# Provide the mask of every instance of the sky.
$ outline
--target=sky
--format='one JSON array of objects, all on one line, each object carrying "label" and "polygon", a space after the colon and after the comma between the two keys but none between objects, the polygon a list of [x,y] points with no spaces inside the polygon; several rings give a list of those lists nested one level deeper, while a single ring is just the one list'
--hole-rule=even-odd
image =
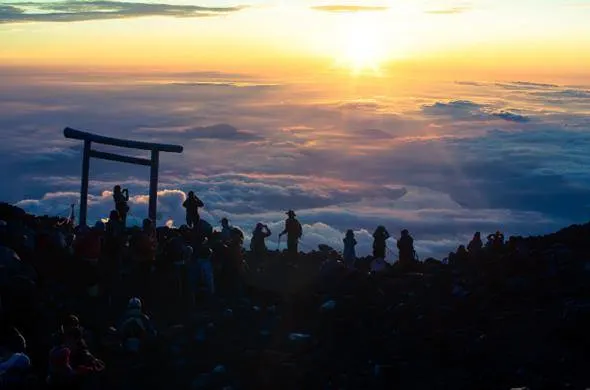
[{"label": "sky", "polygon": [[[587,221],[590,213],[589,155],[590,137],[590,1],[584,0],[447,0],[391,0],[370,2],[277,0],[244,2],[180,0],[110,1],[0,1],[0,131],[2,135],[0,169],[8,174],[0,184],[0,198],[37,213],[65,214],[69,204],[78,200],[81,143],[63,138],[64,126],[116,137],[184,145],[184,154],[162,155],[158,223],[180,225],[183,220],[182,199],[192,189],[207,203],[203,215],[215,225],[225,215],[248,234],[257,221],[268,223],[273,231],[269,245],[275,248],[285,211],[293,207],[304,224],[303,250],[311,250],[321,242],[340,248],[345,229],[355,229],[361,255],[370,252],[370,233],[381,223],[395,236],[405,227],[415,236],[418,255],[442,257],[477,231],[524,235],[547,233],[569,224]],[[92,160],[89,219],[105,218],[112,206],[111,188],[120,183],[131,189],[132,222],[139,222],[147,213],[148,173],[147,168]],[[115,150],[132,155],[143,155],[137,150]]]}]

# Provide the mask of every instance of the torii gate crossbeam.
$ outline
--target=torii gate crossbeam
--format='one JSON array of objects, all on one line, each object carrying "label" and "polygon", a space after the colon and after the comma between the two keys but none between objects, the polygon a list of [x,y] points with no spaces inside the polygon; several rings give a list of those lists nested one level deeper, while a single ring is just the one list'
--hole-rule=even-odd
[{"label": "torii gate crossbeam", "polygon": [[[113,138],[80,131],[68,127],[64,129],[64,137],[72,139],[76,139],[84,141],[82,165],[81,192],[80,197],[80,216],[79,225],[86,225],[87,219],[87,203],[90,157],[95,158],[139,165],[150,166],[149,212],[149,218],[155,221],[157,212],[157,196],[159,161],[159,152],[183,153],[183,146],[143,142]],[[93,142],[100,144],[151,151],[151,159],[146,159],[120,155],[92,150],[91,147]]]}]

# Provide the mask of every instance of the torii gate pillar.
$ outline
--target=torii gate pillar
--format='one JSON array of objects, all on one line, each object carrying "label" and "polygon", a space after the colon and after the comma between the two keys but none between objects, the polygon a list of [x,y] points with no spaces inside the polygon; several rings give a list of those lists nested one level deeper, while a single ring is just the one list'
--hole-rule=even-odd
[{"label": "torii gate pillar", "polygon": [[[149,210],[148,214],[150,219],[155,221],[157,213],[157,192],[158,188],[159,154],[161,151],[165,152],[182,153],[183,146],[142,142],[106,137],[69,128],[64,128],[64,136],[67,138],[83,140],[84,144],[82,163],[82,173],[81,184],[79,225],[86,225],[87,221],[87,204],[89,173],[90,157],[112,161],[141,165],[150,166]],[[91,149],[92,142],[100,144],[151,151],[151,159],[146,159],[96,151]]]}]

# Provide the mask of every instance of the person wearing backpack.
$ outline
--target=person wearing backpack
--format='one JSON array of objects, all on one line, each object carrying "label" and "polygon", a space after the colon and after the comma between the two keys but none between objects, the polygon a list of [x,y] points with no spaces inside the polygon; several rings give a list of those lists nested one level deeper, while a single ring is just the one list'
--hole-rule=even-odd
[{"label": "person wearing backpack", "polygon": [[298,244],[299,240],[302,236],[302,227],[299,221],[295,217],[297,216],[293,210],[290,210],[286,213],[288,217],[285,221],[285,229],[279,234],[279,238],[286,234],[287,236],[287,247],[288,253],[294,255],[298,255]]},{"label": "person wearing backpack", "polygon": [[134,297],[129,300],[127,309],[118,327],[122,340],[125,351],[132,353],[137,353],[147,341],[156,336],[157,333],[149,317],[143,312],[141,298]]}]

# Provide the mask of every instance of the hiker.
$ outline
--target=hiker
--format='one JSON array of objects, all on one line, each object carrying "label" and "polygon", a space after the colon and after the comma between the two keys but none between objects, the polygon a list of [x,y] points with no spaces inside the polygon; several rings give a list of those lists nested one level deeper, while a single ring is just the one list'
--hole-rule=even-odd
[{"label": "hiker", "polygon": [[299,221],[295,217],[297,216],[293,210],[290,210],[286,213],[288,217],[285,221],[285,228],[279,235],[279,239],[286,234],[287,236],[287,249],[290,254],[297,255],[298,253],[298,242],[302,235],[302,227]]},{"label": "hiker", "polygon": [[354,234],[353,229],[347,230],[345,238],[344,237],[343,241],[344,246],[343,255],[344,262],[348,268],[353,268],[356,260],[356,252],[355,247],[357,244]]},{"label": "hiker", "polygon": [[82,330],[73,326],[61,335],[59,342],[50,352],[49,373],[47,380],[48,385],[52,389],[72,389],[82,387],[89,382],[93,382],[97,379],[92,375],[103,371],[105,366],[103,362],[95,357],[90,353],[82,336]]},{"label": "hiker", "polygon": [[474,257],[478,255],[481,251],[483,246],[483,243],[481,239],[481,234],[480,232],[476,232],[467,247],[468,252],[470,257]]},{"label": "hiker", "polygon": [[198,209],[201,207],[204,207],[204,203],[195,195],[193,191],[189,191],[187,199],[183,202],[183,206],[186,210],[186,222],[188,227],[194,228],[198,222],[200,218]]},{"label": "hiker", "polygon": [[83,228],[80,235],[77,235],[74,242],[74,254],[81,259],[93,264],[96,264],[101,256],[102,243],[104,232],[104,225],[101,221],[97,221],[95,225],[92,229]]},{"label": "hiker", "polygon": [[199,247],[199,252],[196,253],[187,264],[188,281],[192,297],[193,306],[196,305],[198,295],[202,292],[209,298],[215,294],[215,286],[214,275],[211,260],[212,251],[208,244],[209,243],[202,243]]},{"label": "hiker", "polygon": [[497,251],[502,249],[504,245],[504,235],[499,231],[494,232],[496,233],[492,233],[487,236],[487,242],[486,247],[493,250]]},{"label": "hiker", "polygon": [[132,271],[130,276],[135,279],[136,287],[141,286],[145,289],[143,296],[147,295],[148,281],[155,265],[156,253],[158,247],[158,243],[155,230],[152,221],[144,218],[142,230],[134,234],[130,240],[130,245],[132,256],[131,268],[125,272]]},{"label": "hiker", "polygon": [[244,236],[240,229],[234,227],[231,230],[231,238],[227,246],[227,252],[228,258],[224,266],[224,268],[229,295],[233,298],[237,298],[241,296],[243,291],[242,283],[243,274],[246,269],[246,265],[243,256],[243,246]]},{"label": "hiker", "polygon": [[123,348],[128,352],[134,353],[139,352],[142,347],[147,342],[157,335],[157,333],[150,319],[143,311],[143,307],[141,299],[137,297],[133,297],[129,301],[125,312],[117,328],[118,329],[122,339]]},{"label": "hiker", "polygon": [[403,265],[410,264],[416,259],[413,243],[413,239],[406,228],[401,231],[401,235],[397,242],[397,246],[399,251],[399,262]]},{"label": "hiker", "polygon": [[125,227],[126,223],[127,215],[129,211],[128,200],[129,202],[129,196],[128,189],[121,190],[121,187],[118,185],[116,185],[113,190],[113,196],[115,204],[115,208],[119,214],[123,227]]},{"label": "hiker", "polygon": [[220,220],[222,228],[220,238],[223,242],[228,242],[231,238],[232,231],[232,227],[230,226],[229,221],[226,217],[224,217]]},{"label": "hiker", "polygon": [[449,255],[449,264],[464,265],[469,258],[469,254],[466,249],[464,245],[460,245],[457,250],[456,253],[451,252]]},{"label": "hiker", "polygon": [[380,258],[384,259],[386,255],[386,240],[391,237],[389,233],[383,225],[379,225],[373,234],[374,241],[373,244],[373,258]]},{"label": "hiker", "polygon": [[266,255],[267,252],[267,248],[265,243],[265,239],[268,238],[272,234],[268,226],[258,222],[252,234],[250,245],[250,249],[253,255],[260,256]]}]

